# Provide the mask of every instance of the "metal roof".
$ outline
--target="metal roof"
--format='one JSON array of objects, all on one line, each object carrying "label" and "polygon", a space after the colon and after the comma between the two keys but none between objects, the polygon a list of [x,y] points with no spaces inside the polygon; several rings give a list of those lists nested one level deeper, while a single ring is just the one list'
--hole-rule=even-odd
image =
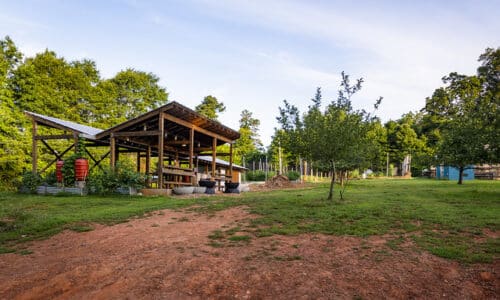
[{"label": "metal roof", "polygon": [[[216,158],[216,164],[217,164],[229,167],[230,166],[229,162],[226,161],[218,158]],[[212,157],[210,156],[198,156],[198,160],[200,160],[211,163],[212,161]],[[233,168],[242,169],[246,170],[247,168],[244,167],[233,163]]]},{"label": "metal roof", "polygon": [[70,131],[75,131],[82,134],[86,135],[87,138],[94,139],[97,134],[103,131],[103,129],[101,129],[85,125],[80,124],[73,122],[52,117],[27,111],[25,111],[26,114],[31,116],[35,118],[36,120],[49,126],[53,126],[55,124],[61,127]]}]

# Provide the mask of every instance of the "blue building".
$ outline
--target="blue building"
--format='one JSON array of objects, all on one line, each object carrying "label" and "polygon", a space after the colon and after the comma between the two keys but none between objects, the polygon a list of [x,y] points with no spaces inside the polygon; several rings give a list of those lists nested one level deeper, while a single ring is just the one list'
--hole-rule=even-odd
[{"label": "blue building", "polygon": [[[459,169],[451,166],[449,166],[441,165],[436,167],[436,179],[457,180],[458,182],[459,176]],[[468,165],[470,166],[467,166],[463,173],[463,180],[473,180],[474,178],[474,166],[472,165]]]}]

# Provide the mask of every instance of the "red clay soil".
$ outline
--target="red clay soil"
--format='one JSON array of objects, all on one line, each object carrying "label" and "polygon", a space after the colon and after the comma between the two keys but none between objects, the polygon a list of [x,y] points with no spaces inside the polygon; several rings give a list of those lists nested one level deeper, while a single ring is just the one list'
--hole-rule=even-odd
[{"label": "red clay soil", "polygon": [[393,251],[387,244],[388,236],[366,238],[329,236],[316,234],[254,238],[248,243],[233,244],[226,239],[223,247],[212,247],[208,236],[216,229],[228,230],[252,217],[242,208],[232,208],[213,215],[164,210],[146,218],[112,226],[97,226],[94,231],[82,233],[66,231],[47,240],[34,242],[27,248],[34,252],[28,255],[10,254],[0,255],[0,299],[233,299],[270,299],[395,298],[399,299],[416,298],[481,299],[498,298],[500,294],[500,263],[465,265],[439,258],[415,248],[411,242],[406,242]]}]

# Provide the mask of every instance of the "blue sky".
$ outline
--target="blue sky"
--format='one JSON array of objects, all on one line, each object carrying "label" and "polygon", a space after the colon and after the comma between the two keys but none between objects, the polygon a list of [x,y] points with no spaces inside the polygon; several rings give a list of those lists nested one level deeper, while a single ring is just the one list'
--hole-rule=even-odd
[{"label": "blue sky", "polygon": [[270,141],[279,107],[285,98],[305,110],[319,85],[323,89],[324,103],[336,98],[340,72],[344,71],[354,77],[363,77],[365,81],[362,91],[353,98],[354,107],[370,110],[377,96],[383,96],[384,100],[377,114],[384,121],[399,118],[402,114],[422,108],[426,98],[441,84],[441,77],[453,71],[472,75],[478,66],[477,59],[486,47],[500,47],[500,1],[250,1],[203,0],[165,1],[116,0],[104,1],[14,1],[0,0],[0,36],[10,35],[23,52],[30,56],[47,48],[70,60],[89,58],[95,61],[103,77],[107,78],[128,67],[155,73],[170,93],[170,98],[193,108],[207,95],[213,95],[226,104],[227,110],[219,119],[225,124],[237,130],[239,117],[242,109],[249,109],[261,122],[261,137],[266,146]]}]

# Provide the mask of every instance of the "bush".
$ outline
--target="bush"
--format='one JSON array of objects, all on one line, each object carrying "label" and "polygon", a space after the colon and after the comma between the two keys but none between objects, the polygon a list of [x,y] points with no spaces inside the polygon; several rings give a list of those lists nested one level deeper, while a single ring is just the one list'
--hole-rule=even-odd
[{"label": "bush", "polygon": [[286,175],[290,181],[294,181],[300,179],[300,173],[296,171],[289,171]]},{"label": "bush", "polygon": [[118,187],[120,187],[116,174],[108,167],[101,171],[93,173],[88,177],[87,182],[87,186],[90,193],[94,193],[102,195],[105,194],[111,194],[115,192]]},{"label": "bush", "polygon": [[56,173],[57,172],[53,171],[49,173],[48,173],[43,180],[43,183],[49,186],[55,186],[57,183],[57,178]]},{"label": "bush", "polygon": [[22,179],[21,188],[22,192],[24,190],[31,192],[29,193],[35,193],[38,186],[42,184],[42,179],[39,174],[34,174],[30,171],[26,171],[23,175]]},{"label": "bush", "polygon": [[108,167],[101,171],[91,174],[88,178],[87,185],[89,189],[89,192],[103,195],[104,194],[111,194],[116,193],[116,190],[121,187],[127,188],[128,187],[141,188],[145,186],[145,177],[139,173],[137,173],[131,165],[126,163],[118,162],[114,170]]},{"label": "bush", "polygon": [[62,168],[63,180],[64,185],[66,186],[70,186],[74,184],[75,182],[75,172],[74,168],[75,160],[81,157],[79,154],[73,154],[64,160],[64,164]]},{"label": "bush", "polygon": [[[246,180],[249,181],[265,181],[266,179],[266,175],[265,171],[260,170],[256,170],[254,171],[250,171],[246,172]],[[267,177],[268,179],[274,176],[275,174],[275,172],[269,171],[267,173]]]}]

